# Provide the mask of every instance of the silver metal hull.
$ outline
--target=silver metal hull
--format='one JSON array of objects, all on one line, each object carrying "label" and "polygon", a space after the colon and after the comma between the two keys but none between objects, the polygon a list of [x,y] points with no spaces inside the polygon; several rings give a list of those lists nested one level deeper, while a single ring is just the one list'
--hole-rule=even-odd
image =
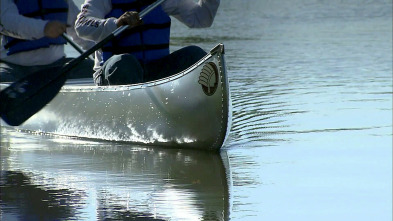
[{"label": "silver metal hull", "polygon": [[229,87],[224,56],[224,46],[219,44],[197,63],[182,72],[167,78],[141,84],[118,86],[94,86],[82,81],[68,81],[57,96],[43,109],[17,128],[25,130],[36,131],[52,134],[115,141],[149,144],[153,145],[213,150],[219,150],[223,144],[229,130],[231,120]]}]

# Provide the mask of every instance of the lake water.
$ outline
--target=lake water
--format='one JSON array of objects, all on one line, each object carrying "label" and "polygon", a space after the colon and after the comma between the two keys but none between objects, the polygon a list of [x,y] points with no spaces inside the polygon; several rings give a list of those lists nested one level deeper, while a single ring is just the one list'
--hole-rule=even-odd
[{"label": "lake water", "polygon": [[[388,0],[371,1],[367,0],[224,0],[221,4],[213,27],[209,29],[191,30],[173,20],[171,50],[194,43],[208,50],[220,42],[225,44],[233,109],[233,121],[229,138],[219,155],[197,151],[157,148],[105,142],[80,140],[23,133],[1,126],[1,201],[0,220],[241,220],[392,220],[392,2]],[[77,56],[76,52],[68,48],[69,55]]]}]

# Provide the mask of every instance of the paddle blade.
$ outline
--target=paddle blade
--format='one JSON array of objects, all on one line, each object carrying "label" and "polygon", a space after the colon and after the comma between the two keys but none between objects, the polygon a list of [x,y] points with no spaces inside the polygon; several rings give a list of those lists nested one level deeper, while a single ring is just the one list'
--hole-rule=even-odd
[{"label": "paddle blade", "polygon": [[18,126],[24,122],[40,110],[54,98],[66,81],[66,74],[59,73],[59,68],[53,68],[35,73],[13,83],[5,89],[1,91],[0,95],[1,107],[0,111],[2,119],[8,124],[12,126]]}]

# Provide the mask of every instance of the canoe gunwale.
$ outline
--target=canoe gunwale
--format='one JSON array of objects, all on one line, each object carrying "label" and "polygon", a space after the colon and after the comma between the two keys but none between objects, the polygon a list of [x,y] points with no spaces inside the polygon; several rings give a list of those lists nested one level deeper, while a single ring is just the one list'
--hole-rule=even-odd
[{"label": "canoe gunwale", "polygon": [[207,60],[208,60],[212,57],[217,53],[224,54],[224,45],[221,43],[215,46],[210,52],[193,65],[182,71],[176,74],[160,79],[152,81],[135,84],[127,85],[115,85],[103,86],[89,85],[71,84],[67,84],[62,88],[60,92],[86,92],[92,91],[96,92],[103,91],[127,91],[139,89],[143,89],[148,87],[152,87],[170,82],[180,78],[188,74],[197,68]]}]

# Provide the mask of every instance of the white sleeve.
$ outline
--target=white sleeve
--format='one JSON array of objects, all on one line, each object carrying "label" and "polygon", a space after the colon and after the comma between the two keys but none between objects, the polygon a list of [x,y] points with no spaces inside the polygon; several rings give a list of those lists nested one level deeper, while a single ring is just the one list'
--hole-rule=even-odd
[{"label": "white sleeve", "polygon": [[75,23],[75,29],[79,37],[96,42],[98,42],[105,38],[117,28],[116,22],[117,18],[112,18],[104,19],[105,15],[109,13],[112,9],[110,0],[85,0],[85,2],[82,6],[81,12],[79,14]]},{"label": "white sleeve", "polygon": [[186,25],[191,28],[199,28],[210,27],[212,24],[219,6],[221,0],[200,0],[196,2],[192,0],[166,0],[162,6],[164,11],[168,14],[174,17]]},{"label": "white sleeve", "polygon": [[44,28],[48,21],[32,18],[26,17],[20,14],[16,5],[13,0],[1,0],[1,8],[0,6],[1,11],[0,16],[1,34],[2,34],[22,39],[31,40],[38,39],[44,37]]},{"label": "white sleeve", "polygon": [[85,40],[80,38],[77,34],[75,30],[75,23],[77,16],[78,15],[80,11],[73,1],[72,0],[68,0],[68,7],[69,5],[68,14],[68,18],[67,23],[70,27],[67,28],[67,34],[71,36],[74,41],[84,49],[87,50],[93,46],[94,44],[94,42]]}]

